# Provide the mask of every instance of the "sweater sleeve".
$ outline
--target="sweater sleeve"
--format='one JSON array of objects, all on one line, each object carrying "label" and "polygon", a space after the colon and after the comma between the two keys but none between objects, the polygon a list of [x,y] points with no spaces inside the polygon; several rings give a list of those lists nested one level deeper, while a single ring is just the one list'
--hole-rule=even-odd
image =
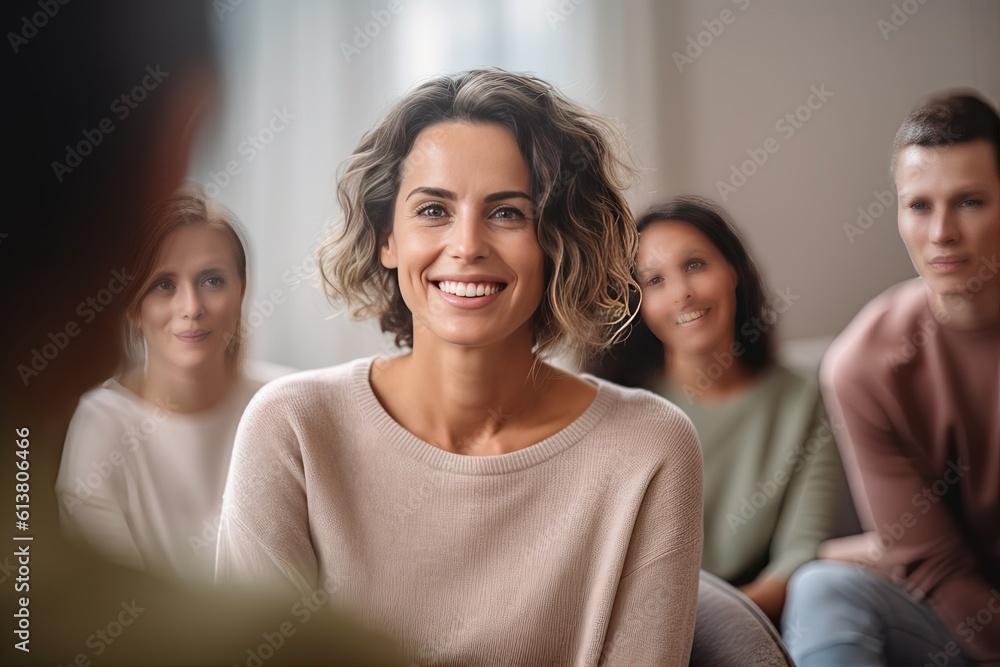
[{"label": "sweater sleeve", "polygon": [[121,486],[121,471],[124,459],[121,429],[113,417],[104,413],[99,405],[92,404],[85,397],[74,414],[68,429],[56,484],[60,521],[63,532],[72,539],[85,544],[112,562],[138,570],[146,569],[116,490]]},{"label": "sweater sleeve", "polygon": [[702,472],[701,449],[693,427],[687,418],[681,418],[681,428],[675,430],[670,440],[676,443],[676,453],[652,479],[637,517],[623,573],[618,586],[600,660],[601,665],[687,665],[693,640],[702,545]]},{"label": "sweater sleeve", "polygon": [[316,588],[319,567],[311,541],[303,464],[301,431],[294,419],[297,405],[293,396],[280,386],[272,385],[262,390],[250,403],[239,425],[223,499],[216,557],[216,580],[278,585],[307,595]]},{"label": "sweater sleeve", "polygon": [[[925,478],[929,472],[918,469],[919,460],[907,455],[876,396],[871,395],[864,380],[866,372],[855,359],[834,356],[823,361],[823,383],[829,409],[836,423],[844,425],[837,434],[852,485],[852,492],[866,528],[879,531],[879,547],[867,555],[874,561],[882,561],[918,595],[928,596],[936,612],[968,657],[981,661],[1000,661],[1000,633],[988,627],[975,630],[975,617],[993,604],[990,584],[979,568],[983,565],[944,504],[927,497],[928,486],[938,480]],[[948,483],[950,471],[945,471],[943,479]]]},{"label": "sweater sleeve", "polygon": [[817,390],[812,419],[804,440],[797,449],[792,463],[789,485],[772,539],[769,565],[761,573],[760,578],[774,578],[786,581],[801,565],[816,558],[819,545],[832,536],[836,520],[839,494],[843,492],[841,481],[841,465],[833,430]]}]

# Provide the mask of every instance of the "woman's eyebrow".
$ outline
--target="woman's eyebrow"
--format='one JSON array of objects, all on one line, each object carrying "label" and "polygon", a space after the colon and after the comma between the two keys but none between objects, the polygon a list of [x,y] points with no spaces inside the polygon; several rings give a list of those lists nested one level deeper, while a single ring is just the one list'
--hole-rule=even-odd
[{"label": "woman's eyebrow", "polygon": [[484,203],[489,203],[501,200],[517,198],[522,198],[531,201],[531,197],[526,193],[519,191],[504,191],[491,194],[484,198]]},{"label": "woman's eyebrow", "polygon": [[[416,194],[425,194],[442,199],[453,200],[457,199],[455,193],[447,189],[428,187],[417,187],[407,195],[406,200]],[[484,202],[487,203],[508,199],[519,198],[531,201],[531,197],[527,193],[520,191],[503,191],[488,195],[484,198]]]},{"label": "woman's eyebrow", "polygon": [[418,187],[411,191],[406,198],[407,200],[415,194],[427,194],[434,197],[451,200],[455,200],[457,198],[454,192],[440,188],[426,187]]}]

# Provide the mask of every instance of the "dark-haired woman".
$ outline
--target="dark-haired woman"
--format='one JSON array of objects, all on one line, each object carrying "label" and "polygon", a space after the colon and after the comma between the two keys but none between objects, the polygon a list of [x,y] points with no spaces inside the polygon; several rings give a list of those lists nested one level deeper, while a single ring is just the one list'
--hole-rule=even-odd
[{"label": "dark-haired woman", "polygon": [[817,382],[779,365],[774,360],[771,340],[777,314],[769,308],[760,276],[741,239],[721,209],[708,200],[686,196],[649,209],[636,221],[640,232],[637,277],[642,292],[641,320],[625,343],[609,351],[594,372],[621,384],[651,388],[681,407],[694,422],[703,447],[705,534],[702,568],[738,586],[773,619],[780,619],[788,577],[801,565],[815,558],[819,544],[832,535],[842,472],[830,424],[825,415]]}]

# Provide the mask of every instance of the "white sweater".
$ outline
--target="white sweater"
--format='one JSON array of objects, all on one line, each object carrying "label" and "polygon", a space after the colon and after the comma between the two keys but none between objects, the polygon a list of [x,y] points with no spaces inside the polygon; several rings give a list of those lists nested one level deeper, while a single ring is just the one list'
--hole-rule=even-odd
[{"label": "white sweater", "polygon": [[83,396],[70,423],[56,485],[62,529],[119,565],[191,581],[211,581],[222,496],[237,426],[250,397],[264,384],[260,380],[243,378],[221,404],[206,412],[194,414],[173,413],[147,402],[112,378]]},{"label": "white sweater", "polygon": [[625,389],[588,377],[599,388],[595,400],[581,416],[557,434],[515,453],[481,457],[457,455],[425,443],[396,423],[377,400],[368,381],[373,358],[299,374],[272,383],[255,397],[241,422],[225,494],[216,573],[222,579],[279,579],[320,601],[327,598],[397,637],[416,663],[425,664],[574,664],[687,665],[693,634],[701,549],[701,451],[693,426],[678,408],[649,392]]}]

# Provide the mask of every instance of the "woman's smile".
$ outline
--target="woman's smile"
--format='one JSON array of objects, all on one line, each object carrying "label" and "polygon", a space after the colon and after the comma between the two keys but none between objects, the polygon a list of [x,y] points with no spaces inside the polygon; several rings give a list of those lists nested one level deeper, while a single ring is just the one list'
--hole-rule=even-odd
[{"label": "woman's smile", "polygon": [[677,325],[689,325],[702,319],[709,311],[709,309],[702,309],[681,313],[676,320]]},{"label": "woman's smile", "polygon": [[440,281],[433,283],[440,290],[448,294],[466,298],[488,296],[492,295],[503,289],[507,284],[499,282],[472,282],[450,281]]},{"label": "woman's smile", "polygon": [[191,343],[195,343],[203,341],[210,335],[210,331],[198,329],[200,330],[185,331],[175,334],[175,337],[184,342]]}]

